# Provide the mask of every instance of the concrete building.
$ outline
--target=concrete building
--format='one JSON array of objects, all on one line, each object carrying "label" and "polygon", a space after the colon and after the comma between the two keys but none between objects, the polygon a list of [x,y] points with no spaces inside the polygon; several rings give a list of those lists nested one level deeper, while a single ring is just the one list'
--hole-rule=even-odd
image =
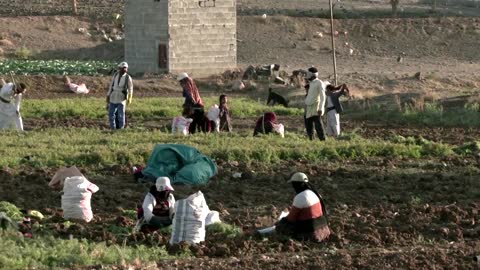
[{"label": "concrete building", "polygon": [[125,7],[125,59],[129,64],[129,70],[132,74],[145,73],[156,73],[167,72],[174,73],[187,72],[193,76],[200,77],[222,72],[227,69],[235,68],[237,60],[236,35],[236,0],[127,0]]}]

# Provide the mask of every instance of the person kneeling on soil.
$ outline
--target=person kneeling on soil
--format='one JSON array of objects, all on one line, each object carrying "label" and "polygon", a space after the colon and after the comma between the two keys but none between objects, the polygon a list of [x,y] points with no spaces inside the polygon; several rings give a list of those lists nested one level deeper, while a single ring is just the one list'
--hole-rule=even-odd
[{"label": "person kneeling on soil", "polygon": [[260,134],[268,134],[273,132],[281,135],[281,137],[284,137],[284,128],[283,124],[278,124],[276,120],[276,114],[273,112],[267,112],[257,120],[255,127],[253,136],[256,136]]},{"label": "person kneeling on soil", "polygon": [[155,184],[150,189],[150,190],[145,197],[141,208],[139,208],[137,213],[138,221],[135,229],[144,232],[151,232],[167,226],[171,225],[173,220],[175,199],[172,193],[174,190],[170,183],[170,179],[167,177],[158,177]]},{"label": "person kneeling on soil", "polygon": [[296,193],[292,206],[287,216],[283,218],[276,224],[275,231],[278,233],[287,235],[303,239],[310,239],[319,242],[326,240],[329,237],[330,233],[326,216],[326,210],[322,198],[319,194],[308,181],[308,177],[304,173],[298,172],[293,174],[288,183],[291,183]]}]

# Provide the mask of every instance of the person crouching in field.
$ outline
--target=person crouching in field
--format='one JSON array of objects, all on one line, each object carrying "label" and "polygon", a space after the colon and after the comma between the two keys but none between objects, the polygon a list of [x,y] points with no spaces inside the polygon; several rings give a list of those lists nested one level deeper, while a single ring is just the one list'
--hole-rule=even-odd
[{"label": "person crouching in field", "polygon": [[23,123],[22,118],[20,112],[20,107],[22,95],[26,92],[27,88],[25,84],[21,83],[17,84],[13,83],[6,83],[2,80],[3,87],[0,90],[0,129],[7,129],[14,123],[17,130],[23,131]]},{"label": "person crouching in field", "polygon": [[137,215],[138,221],[135,230],[145,232],[152,232],[161,228],[171,225],[173,221],[175,200],[173,193],[174,190],[170,183],[170,179],[167,177],[158,177],[155,184],[151,186],[150,190],[146,195],[143,202],[142,207],[137,209]]},{"label": "person crouching in field", "polygon": [[275,232],[301,239],[306,239],[318,242],[324,241],[329,237],[330,231],[326,216],[326,209],[322,198],[319,194],[309,182],[307,177],[304,173],[298,172],[291,176],[291,178],[287,182],[292,184],[292,186],[296,193],[293,203],[287,216],[281,219],[275,226]]},{"label": "person crouching in field", "polygon": [[328,136],[338,137],[340,134],[340,118],[339,114],[343,112],[343,108],[340,102],[339,98],[344,95],[349,97],[349,90],[346,84],[343,84],[337,87],[330,85],[326,85],[327,106],[326,110],[327,114],[327,128],[326,132]]},{"label": "person crouching in field", "polygon": [[260,134],[268,134],[273,132],[281,135],[281,137],[284,137],[284,128],[283,124],[281,124],[277,123],[276,113],[272,112],[267,112],[257,120],[253,136],[256,136]]}]

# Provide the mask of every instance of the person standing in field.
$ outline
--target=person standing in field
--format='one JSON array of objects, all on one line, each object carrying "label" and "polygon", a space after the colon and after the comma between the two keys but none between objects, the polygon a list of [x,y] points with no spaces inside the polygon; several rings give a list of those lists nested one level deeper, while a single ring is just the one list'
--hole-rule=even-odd
[{"label": "person standing in field", "polygon": [[23,131],[23,123],[22,118],[20,112],[20,106],[22,95],[26,92],[27,88],[24,83],[19,83],[18,85],[14,83],[6,83],[2,80],[3,87],[0,90],[0,129],[7,129],[14,123],[17,130]]},{"label": "person standing in field", "polygon": [[231,132],[232,131],[230,113],[228,105],[228,99],[227,95],[223,94],[219,97],[219,104],[220,102],[219,111],[220,124],[219,131]]},{"label": "person standing in field", "polygon": [[324,131],[321,120],[321,116],[323,116],[326,97],[325,94],[325,88],[328,82],[324,82],[318,79],[318,71],[316,67],[312,67],[308,69],[307,76],[309,88],[308,93],[305,99],[306,111],[305,119],[307,133],[310,140],[313,140],[314,133],[313,128],[315,125],[315,130],[319,139],[323,141],[325,137]]},{"label": "person standing in field", "polygon": [[348,96],[349,94],[349,90],[346,84],[343,84],[337,87],[331,85],[327,85],[326,89],[327,103],[326,112],[327,110],[327,130],[326,132],[328,136],[337,137],[340,135],[340,118],[339,114],[343,112],[343,108],[340,102],[339,98],[343,95]]},{"label": "person standing in field", "polygon": [[190,134],[194,134],[198,130],[205,132],[207,131],[205,123],[206,119],[204,109],[204,104],[200,96],[198,87],[196,85],[195,81],[186,73],[181,73],[177,78],[183,90],[183,97],[185,98],[183,108],[189,112],[189,118],[193,118],[193,122],[190,124],[189,129]]},{"label": "person standing in field", "polygon": [[107,96],[108,112],[110,128],[113,129],[123,129],[125,126],[125,114],[126,106],[130,105],[133,97],[133,82],[131,76],[127,73],[128,69],[128,62],[121,62],[118,66],[118,70],[113,77]]}]

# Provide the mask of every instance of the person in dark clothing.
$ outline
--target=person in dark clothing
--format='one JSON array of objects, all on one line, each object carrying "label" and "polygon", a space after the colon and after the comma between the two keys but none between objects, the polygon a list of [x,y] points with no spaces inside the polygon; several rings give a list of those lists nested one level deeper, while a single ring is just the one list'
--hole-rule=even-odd
[{"label": "person in dark clothing", "polygon": [[219,104],[220,104],[219,108],[219,112],[220,124],[219,131],[231,132],[232,131],[230,113],[228,105],[228,99],[227,95],[221,95],[219,98]]},{"label": "person in dark clothing", "polygon": [[297,172],[289,179],[288,183],[291,183],[296,195],[290,208],[288,215],[280,220],[275,227],[275,231],[278,233],[302,239],[310,239],[319,242],[325,241],[330,236],[330,230],[328,225],[326,208],[322,198],[313,186],[309,183],[308,178],[304,173]]},{"label": "person in dark clothing", "polygon": [[172,193],[174,190],[170,183],[170,179],[167,177],[158,177],[155,184],[151,187],[149,192],[146,195],[143,202],[142,207],[138,209],[137,217],[138,219],[136,229],[141,231],[148,232],[154,231],[160,228],[171,225],[173,220],[175,199]]},{"label": "person in dark clothing", "polygon": [[337,137],[340,135],[340,118],[339,114],[343,112],[343,108],[340,102],[339,98],[344,95],[348,96],[350,92],[346,84],[343,84],[337,87],[331,85],[327,85],[326,90],[327,102],[326,114],[327,112],[327,125],[326,132],[328,136]]},{"label": "person in dark clothing", "polygon": [[277,124],[276,114],[273,112],[267,112],[261,117],[257,120],[255,127],[253,136],[256,136],[260,134],[268,134],[273,132],[278,133],[282,135],[279,131],[279,126],[281,125],[283,129],[283,125],[279,124]]},{"label": "person in dark clothing", "polygon": [[187,73],[181,73],[177,78],[181,85],[183,89],[183,96],[185,99],[183,107],[189,111],[189,115],[188,117],[193,119],[193,121],[189,127],[189,133],[193,134],[197,131],[207,132],[207,126],[205,123],[205,118],[204,105],[199,93],[198,87],[196,85],[193,79],[189,77]]}]

